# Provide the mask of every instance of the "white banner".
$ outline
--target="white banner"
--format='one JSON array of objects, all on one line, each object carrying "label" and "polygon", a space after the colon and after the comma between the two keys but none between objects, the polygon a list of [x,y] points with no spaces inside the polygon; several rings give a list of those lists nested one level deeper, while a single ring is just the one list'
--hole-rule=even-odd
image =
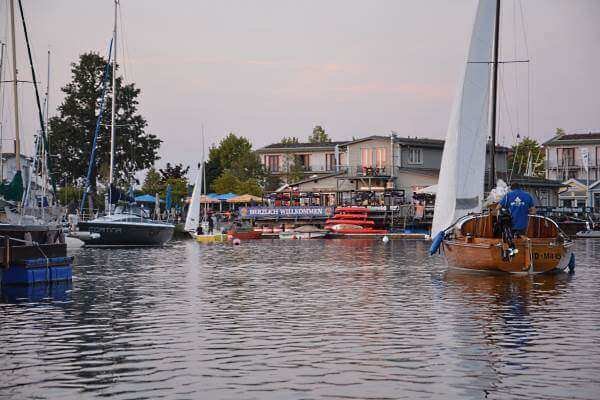
[{"label": "white banner", "polygon": [[589,155],[588,148],[586,147],[581,147],[580,150],[582,161],[584,167],[587,172],[589,168]]}]

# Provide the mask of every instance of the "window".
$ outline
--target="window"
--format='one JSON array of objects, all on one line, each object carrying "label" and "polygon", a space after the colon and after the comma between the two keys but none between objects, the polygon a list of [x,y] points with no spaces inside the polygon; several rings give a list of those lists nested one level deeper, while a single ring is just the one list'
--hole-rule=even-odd
[{"label": "window", "polygon": [[295,160],[296,164],[300,166],[301,166],[304,171],[309,171],[310,169],[310,159],[309,154],[298,154],[300,155],[296,155]]},{"label": "window", "polygon": [[423,164],[422,149],[420,148],[409,148],[408,151],[408,163],[411,164]]},{"label": "window", "polygon": [[337,162],[336,164],[336,161],[335,154],[333,153],[329,154],[327,154],[325,155],[326,159],[326,171],[331,171],[335,170]]},{"label": "window", "polygon": [[276,172],[280,172],[279,156],[277,155],[267,155],[266,157],[266,161],[265,163],[267,167],[267,170],[272,173]]},{"label": "window", "polygon": [[575,164],[575,148],[558,148],[557,151],[559,166],[574,166]]},{"label": "window", "polygon": [[373,151],[374,153],[374,161],[375,167],[380,168],[384,168],[386,164],[386,149],[384,148],[378,148]]},{"label": "window", "polygon": [[361,151],[361,166],[366,167],[371,167],[372,160],[371,159],[371,149],[367,148],[362,148]]}]

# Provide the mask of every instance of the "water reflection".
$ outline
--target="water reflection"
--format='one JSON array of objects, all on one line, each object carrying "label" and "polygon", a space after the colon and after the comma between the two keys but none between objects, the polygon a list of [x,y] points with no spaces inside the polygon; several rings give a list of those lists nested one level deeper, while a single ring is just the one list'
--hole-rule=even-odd
[{"label": "water reflection", "polygon": [[85,397],[146,398],[399,398],[464,398],[468,399],[517,397],[540,398],[592,398],[599,386],[600,366],[597,295],[600,280],[593,254],[600,254],[598,243],[578,242],[578,269],[574,275],[519,277],[483,275],[448,270],[438,258],[427,256],[428,243],[416,241],[287,241],[263,240],[235,246],[224,244],[205,246],[192,242],[177,242],[164,249],[79,250],[74,267],[75,279],[64,300],[45,295],[39,302],[27,293],[27,302],[0,304],[0,336],[5,340],[0,348],[0,398],[78,398]]},{"label": "water reflection", "polygon": [[0,303],[11,303],[15,304],[22,303],[33,303],[44,302],[57,303],[66,302],[71,299],[72,281],[64,282],[42,283],[38,283],[34,285],[10,285],[0,286]]}]

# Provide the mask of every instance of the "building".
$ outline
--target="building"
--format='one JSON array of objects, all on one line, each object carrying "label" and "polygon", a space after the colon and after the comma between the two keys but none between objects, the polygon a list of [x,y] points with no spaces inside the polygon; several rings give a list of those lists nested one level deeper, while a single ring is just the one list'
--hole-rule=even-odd
[{"label": "building", "polygon": [[327,143],[295,143],[287,144],[277,143],[266,146],[256,151],[260,158],[266,170],[286,182],[286,176],[292,169],[295,166],[299,167],[305,177],[315,175],[326,175],[336,171],[336,166],[345,161],[342,153],[341,155],[338,148],[346,142],[329,142]]},{"label": "building", "polygon": [[588,174],[584,160],[584,156],[587,152],[588,157],[589,175],[589,181],[593,183],[600,179],[600,133],[590,133],[581,134],[568,134],[558,135],[542,144],[545,150],[546,162],[545,170],[547,179],[563,181],[567,181],[572,178],[584,181],[588,181]]},{"label": "building", "polygon": [[[414,192],[437,183],[443,153],[444,141],[426,138],[373,135],[347,142],[317,145],[298,144],[288,145],[274,144],[258,150],[267,169],[282,174],[281,161],[285,155],[290,154],[296,157],[306,153],[310,149],[314,150],[308,154],[308,160],[314,159],[323,160],[323,156],[331,157],[331,161],[325,164],[328,168],[309,168],[302,180],[290,183],[287,188],[292,187],[299,192],[320,193],[329,198],[335,195],[338,203],[349,203],[367,193],[378,202],[409,202]],[[496,152],[496,166],[499,176],[507,173],[507,160],[508,148],[498,146]],[[389,197],[396,198],[389,201]]]}]

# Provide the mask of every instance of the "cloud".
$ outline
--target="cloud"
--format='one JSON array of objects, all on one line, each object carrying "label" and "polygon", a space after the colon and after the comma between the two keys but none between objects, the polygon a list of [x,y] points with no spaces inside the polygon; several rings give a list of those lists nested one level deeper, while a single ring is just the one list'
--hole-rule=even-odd
[{"label": "cloud", "polygon": [[423,98],[432,99],[445,99],[452,96],[452,89],[444,85],[435,85],[412,82],[409,82],[397,84],[389,84],[373,82],[365,83],[337,87],[333,89],[334,92],[364,95],[371,94],[405,94],[416,95]]}]

